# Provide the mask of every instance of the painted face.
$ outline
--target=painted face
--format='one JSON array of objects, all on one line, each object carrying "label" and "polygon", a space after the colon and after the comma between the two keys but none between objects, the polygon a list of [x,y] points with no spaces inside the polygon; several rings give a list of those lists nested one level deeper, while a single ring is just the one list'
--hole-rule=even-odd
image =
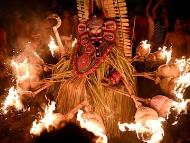
[{"label": "painted face", "polygon": [[91,42],[96,41],[102,40],[103,36],[103,25],[104,23],[102,19],[98,18],[95,16],[87,22],[87,30],[89,34]]},{"label": "painted face", "polygon": [[87,22],[83,23],[79,23],[78,28],[78,41],[76,45],[76,48],[74,58],[73,67],[76,73],[81,76],[82,75],[86,75],[91,73],[96,70],[105,58],[109,52],[112,46],[115,42],[116,23],[112,20],[106,20],[99,17],[93,16]]},{"label": "painted face", "polygon": [[95,37],[102,36],[102,27],[96,26],[94,26],[90,28],[89,32],[90,36]]}]

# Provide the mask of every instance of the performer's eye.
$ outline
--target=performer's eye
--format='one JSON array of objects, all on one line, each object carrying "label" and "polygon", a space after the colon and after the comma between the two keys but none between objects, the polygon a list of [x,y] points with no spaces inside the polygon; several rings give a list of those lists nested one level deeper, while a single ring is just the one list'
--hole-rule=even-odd
[{"label": "performer's eye", "polygon": [[95,34],[96,32],[96,30],[95,29],[91,29],[91,33]]},{"label": "performer's eye", "polygon": [[98,29],[97,32],[97,33],[101,33],[102,31],[102,29]]}]

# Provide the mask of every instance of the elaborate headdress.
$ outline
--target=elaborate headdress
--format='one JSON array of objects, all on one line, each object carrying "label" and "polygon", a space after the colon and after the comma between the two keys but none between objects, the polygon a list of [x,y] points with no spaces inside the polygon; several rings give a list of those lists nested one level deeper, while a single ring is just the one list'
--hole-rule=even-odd
[{"label": "elaborate headdress", "polygon": [[127,15],[127,9],[126,0],[77,0],[77,5],[79,21],[82,22],[87,21],[91,15],[92,15],[96,6],[103,11],[103,13],[106,18],[115,19],[115,20],[117,24],[117,39],[116,44],[117,42],[117,47],[122,49],[123,50],[126,57],[131,58],[132,54],[131,43],[129,35],[129,21]]},{"label": "elaborate headdress", "polygon": [[[76,47],[74,58],[73,67],[78,75],[86,75],[95,71],[96,69],[102,62],[105,58],[115,42],[117,47],[124,52],[125,56],[129,58],[131,57],[131,49],[129,37],[128,32],[128,27],[127,10],[126,6],[125,1],[119,0],[104,0],[100,1],[96,0],[97,1],[91,0],[78,0],[77,2],[78,14],[80,22],[78,26],[78,41]],[[97,9],[102,12],[100,16],[96,14]],[[109,8],[109,13],[108,11]]]}]

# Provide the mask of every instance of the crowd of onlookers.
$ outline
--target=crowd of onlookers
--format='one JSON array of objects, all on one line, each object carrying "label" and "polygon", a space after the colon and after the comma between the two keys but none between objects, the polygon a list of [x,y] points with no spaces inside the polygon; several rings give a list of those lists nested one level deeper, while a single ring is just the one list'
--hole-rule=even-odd
[{"label": "crowd of onlookers", "polygon": [[154,1],[152,0],[148,0],[148,1],[145,6],[141,5],[136,5],[133,10],[133,11],[130,12],[130,27],[133,46],[133,54],[135,54],[135,50],[139,43],[143,40],[147,40],[151,43],[151,47],[152,51],[153,52],[157,51],[159,47],[165,46],[170,47],[172,46],[173,54],[172,52],[173,59],[178,58],[182,58],[180,57],[184,56],[188,57],[190,54],[190,35],[189,30],[190,28],[189,23],[190,19],[183,19],[179,17],[176,16],[174,20],[169,19],[169,10],[168,6],[164,0],[158,0]]},{"label": "crowd of onlookers", "polygon": [[11,79],[11,75],[9,65],[10,67],[12,58],[16,57],[25,50],[28,42],[31,42],[33,47],[37,47],[36,51],[39,56],[48,64],[53,64],[57,62],[57,59],[52,56],[50,51],[48,45],[50,41],[50,36],[56,38],[54,33],[53,28],[57,23],[56,19],[50,18],[52,14],[56,13],[60,17],[62,22],[60,27],[58,29],[59,34],[63,44],[67,46],[68,42],[71,46],[71,42],[74,37],[70,36],[75,34],[75,30],[77,23],[76,13],[71,10],[72,9],[67,8],[63,9],[63,7],[55,4],[57,3],[52,3],[51,7],[49,8],[38,10],[33,10],[29,9],[28,11],[22,9],[16,8],[10,14],[6,14],[9,15],[2,18],[0,13],[0,64],[1,68],[0,77],[0,96],[4,90],[9,87],[9,83]]},{"label": "crowd of onlookers", "polygon": [[[175,22],[171,22],[168,17],[168,8],[164,0],[157,0],[155,1],[151,0],[147,0],[146,6],[140,5],[136,5],[133,9],[129,11],[130,29],[130,34],[132,42],[133,54],[135,53],[135,49],[142,40],[148,40],[151,44],[152,53],[160,47],[164,45],[169,47],[172,46],[174,58],[179,58],[182,56],[189,56],[190,50],[190,38],[189,34],[190,28],[190,19],[181,19],[177,17],[175,18]],[[38,44],[47,45],[46,39],[48,38],[47,35],[52,32],[52,28],[55,24],[55,22],[49,21],[46,19],[50,14],[55,13],[59,14],[62,20],[62,26],[58,29],[60,36],[68,36],[73,35],[76,31],[77,20],[76,13],[74,13],[70,10],[63,11],[63,9],[56,8],[56,1],[54,0],[52,4],[52,8],[48,10],[41,12],[40,14],[34,11],[27,13],[17,9],[13,13],[10,19],[7,21],[0,20],[0,48],[1,50],[0,59],[5,59],[5,55],[12,55],[16,53],[12,53],[21,50],[25,45],[26,41],[38,41]]]}]

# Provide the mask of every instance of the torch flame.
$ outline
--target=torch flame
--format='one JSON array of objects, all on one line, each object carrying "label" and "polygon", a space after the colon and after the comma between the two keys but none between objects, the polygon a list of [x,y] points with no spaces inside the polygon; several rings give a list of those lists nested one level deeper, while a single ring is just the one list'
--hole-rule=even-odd
[{"label": "torch flame", "polygon": [[[190,59],[187,59],[183,58],[181,59],[176,59],[175,63],[177,64],[180,70],[180,75],[177,79],[175,83],[174,89],[174,93],[175,95],[179,100],[178,102],[174,101],[172,104],[172,109],[177,112],[176,118],[177,120],[177,115],[178,115],[183,111],[187,112],[187,106],[190,101],[189,99],[185,100],[184,98],[183,100],[183,94],[184,94],[187,87],[190,86],[190,65],[189,61]],[[178,121],[176,121],[172,124],[174,125],[178,123]],[[168,113],[169,116],[170,112],[170,110]]]},{"label": "torch flame", "polygon": [[188,70],[189,67],[190,57],[189,59],[185,59],[185,57],[180,58],[182,59],[176,59],[175,62],[178,66],[180,70],[180,72],[185,72],[187,68]]},{"label": "torch flame", "polygon": [[167,49],[166,45],[165,47],[164,45],[163,48],[159,48],[159,50],[161,50],[163,55],[166,59],[166,64],[168,64],[171,59],[172,54],[172,50],[171,47],[169,51],[165,49]]},{"label": "torch flame", "polygon": [[50,37],[50,41],[48,45],[49,47],[49,49],[53,57],[54,57],[55,51],[58,50],[58,46],[57,46],[53,37],[51,35]]},{"label": "torch flame", "polygon": [[177,62],[175,62],[178,66],[180,70],[180,75],[176,81],[175,84],[174,89],[174,93],[178,99],[179,99],[183,100],[183,95],[185,91],[185,90],[189,85],[190,87],[190,65],[189,61],[190,59],[187,59],[187,60],[183,58],[181,59],[175,61]]},{"label": "torch flame", "polygon": [[83,112],[84,113],[82,110],[78,110],[77,119],[80,123],[80,125],[81,127],[86,129],[91,132],[96,136],[100,137],[102,139],[100,140],[96,140],[97,143],[101,142],[102,143],[107,143],[107,137],[104,133],[104,130],[89,120],[88,119],[84,119],[82,116]]},{"label": "torch flame", "polygon": [[183,99],[183,95],[185,91],[185,90],[189,85],[190,87],[190,72],[188,73],[182,74],[177,80],[175,83],[174,91],[174,95],[175,94],[177,98],[182,100]]},{"label": "torch flame", "polygon": [[29,65],[27,61],[27,59],[25,59],[23,63],[16,63],[16,62],[12,60],[12,65],[15,67],[16,71],[17,81],[22,81],[29,78],[30,74],[29,73]]},{"label": "torch flame", "polygon": [[151,45],[147,43],[147,40],[143,40],[145,41],[141,41],[141,46],[145,49],[150,50],[150,47]]},{"label": "torch flame", "polygon": [[184,99],[180,102],[176,102],[174,101],[172,105],[173,105],[174,110],[178,112],[179,115],[181,112],[182,111],[188,112],[186,111],[187,105],[190,101],[188,100],[184,100]]},{"label": "torch flame", "polygon": [[3,104],[2,110],[3,110],[5,114],[9,111],[7,111],[8,107],[14,106],[12,107],[14,107],[18,110],[20,110],[24,109],[24,108],[23,104],[22,104],[19,96],[16,89],[13,87],[12,86],[9,90],[9,93],[4,103]]},{"label": "torch flame", "polygon": [[55,123],[57,119],[57,115],[53,113],[55,109],[55,103],[53,100],[49,106],[46,106],[45,110],[45,114],[44,115],[39,121],[35,120],[32,124],[32,126],[30,130],[30,134],[36,135],[40,135],[43,130],[46,129],[48,130],[46,131],[50,131],[52,126],[53,127],[54,127],[54,123]]},{"label": "torch flame", "polygon": [[[136,131],[137,135],[137,136],[140,140],[142,138],[143,141],[149,143],[158,143],[163,139],[164,133],[162,126],[162,122],[165,121],[163,118],[159,118],[158,120],[150,120],[146,121],[145,125],[144,125],[140,123],[132,123],[130,124],[126,123],[120,124],[122,123],[118,123],[119,129],[123,132],[127,130],[124,128],[128,128],[130,132],[131,131]],[[150,139],[145,138],[143,135],[143,133],[149,134],[151,135]]]}]

